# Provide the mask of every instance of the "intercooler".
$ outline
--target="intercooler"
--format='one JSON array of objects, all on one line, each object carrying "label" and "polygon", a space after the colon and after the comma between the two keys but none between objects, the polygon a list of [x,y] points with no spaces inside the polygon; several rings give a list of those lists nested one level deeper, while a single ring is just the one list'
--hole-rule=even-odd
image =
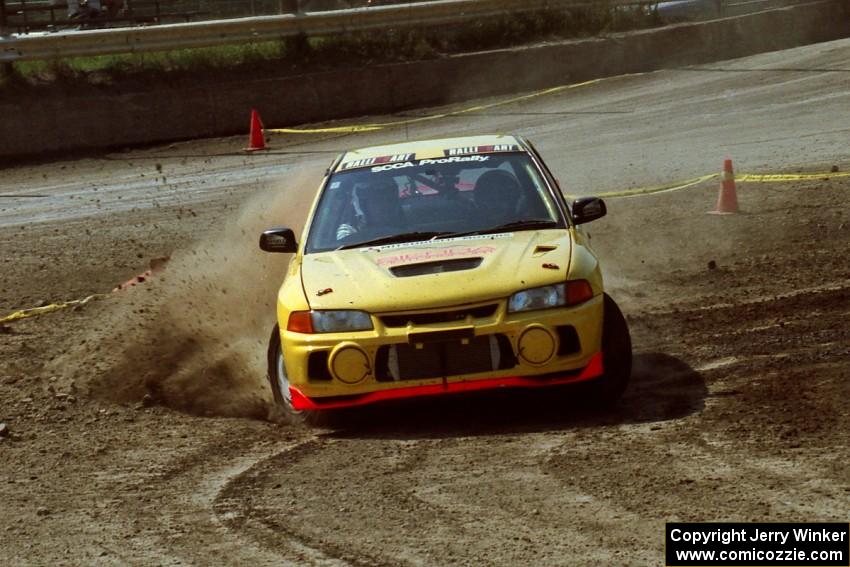
[{"label": "intercooler", "polygon": [[380,381],[414,380],[473,374],[511,368],[517,364],[510,342],[506,336],[498,334],[461,339],[449,338],[442,340],[436,337],[427,342],[418,343],[414,342],[382,346],[378,351],[376,358],[376,378]]}]

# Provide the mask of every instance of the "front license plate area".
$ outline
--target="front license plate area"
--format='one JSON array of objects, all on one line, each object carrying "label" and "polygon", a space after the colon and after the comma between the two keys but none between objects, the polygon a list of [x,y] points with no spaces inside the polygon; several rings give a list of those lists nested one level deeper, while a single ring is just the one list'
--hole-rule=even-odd
[{"label": "front license plate area", "polygon": [[410,380],[436,378],[456,375],[486,372],[499,368],[499,348],[495,337],[489,336],[472,337],[436,342],[421,342],[413,344],[398,344],[390,347],[388,366],[394,380]]}]

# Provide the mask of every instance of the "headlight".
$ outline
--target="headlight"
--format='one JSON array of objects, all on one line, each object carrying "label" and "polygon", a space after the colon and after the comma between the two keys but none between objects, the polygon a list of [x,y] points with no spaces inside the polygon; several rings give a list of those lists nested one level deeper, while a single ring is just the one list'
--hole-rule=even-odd
[{"label": "headlight", "polygon": [[564,284],[559,284],[530,289],[518,292],[510,297],[508,307],[508,312],[516,312],[543,309],[566,305],[565,304]]},{"label": "headlight", "polygon": [[313,328],[316,333],[325,333],[347,331],[356,331],[369,330],[373,328],[370,316],[367,312],[359,311],[340,310],[338,311],[312,311],[312,318]]},{"label": "headlight", "polygon": [[297,311],[291,313],[286,327],[290,331],[309,334],[316,333],[325,333],[369,330],[373,328],[369,314],[363,311],[345,310],[325,310],[321,311]]},{"label": "headlight", "polygon": [[516,312],[536,310],[571,305],[576,305],[592,298],[593,294],[592,288],[587,280],[573,280],[560,284],[546,286],[520,291],[510,297],[508,305],[508,312]]}]

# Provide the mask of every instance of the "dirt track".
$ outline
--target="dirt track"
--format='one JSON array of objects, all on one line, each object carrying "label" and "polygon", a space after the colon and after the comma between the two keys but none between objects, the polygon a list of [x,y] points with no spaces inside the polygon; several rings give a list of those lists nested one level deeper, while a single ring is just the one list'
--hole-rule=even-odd
[{"label": "dirt track", "polygon": [[[661,565],[664,521],[847,521],[850,514],[850,325],[850,204],[850,178],[738,186],[743,215],[709,216],[716,194],[715,183],[671,193],[609,201],[609,216],[591,226],[594,242],[605,264],[607,284],[629,317],[637,359],[632,386],[619,406],[605,415],[589,414],[576,403],[534,394],[509,394],[441,400],[356,412],[325,431],[305,431],[258,420],[268,399],[256,355],[271,323],[270,301],[284,264],[254,251],[256,231],[268,224],[300,223],[315,180],[294,171],[323,169],[333,149],[405,137],[403,129],[314,142],[277,138],[274,146],[303,154],[209,157],[238,149],[245,140],[204,141],[85,160],[8,169],[0,180],[0,194],[48,194],[50,198],[0,199],[0,312],[101,292],[143,270],[147,259],[171,253],[176,257],[160,279],[86,306],[16,323],[0,339],[0,418],[12,433],[0,442],[0,565],[302,564],[329,565]],[[727,154],[747,171],[850,170],[847,74],[850,70],[850,40],[714,65],[726,72],[682,70],[612,80],[601,85],[498,110],[512,115],[453,118],[410,129],[411,138],[472,130],[511,129],[532,137],[566,187],[581,194],[687,178],[714,171]],[[140,402],[145,391],[154,394],[150,408]]]}]

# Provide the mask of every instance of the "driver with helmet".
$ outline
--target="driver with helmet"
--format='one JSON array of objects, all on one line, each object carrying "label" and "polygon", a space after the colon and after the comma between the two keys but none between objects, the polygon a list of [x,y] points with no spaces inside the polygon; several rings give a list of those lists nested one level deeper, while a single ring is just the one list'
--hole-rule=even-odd
[{"label": "driver with helmet", "polygon": [[357,233],[360,240],[369,240],[393,234],[400,231],[404,225],[404,215],[400,202],[398,186],[392,177],[375,178],[367,183],[358,183],[353,189],[352,203],[354,211],[354,221],[340,224],[336,233],[336,240],[341,241]]}]

